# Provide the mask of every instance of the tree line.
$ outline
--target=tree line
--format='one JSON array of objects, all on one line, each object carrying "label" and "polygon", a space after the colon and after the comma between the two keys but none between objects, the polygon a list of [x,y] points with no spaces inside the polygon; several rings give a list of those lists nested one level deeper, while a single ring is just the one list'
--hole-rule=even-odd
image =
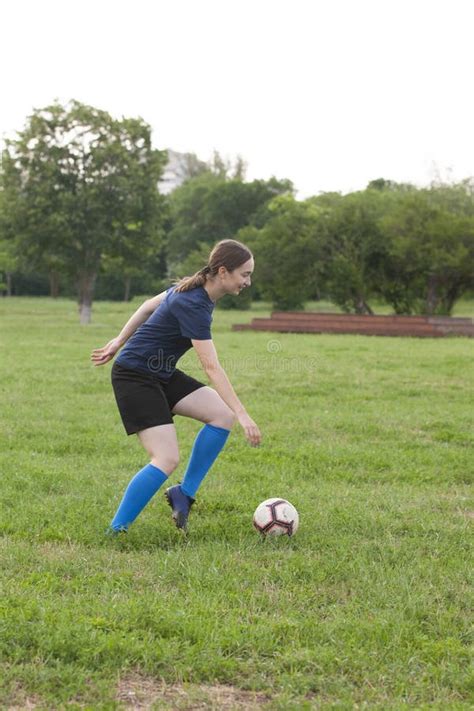
[{"label": "tree line", "polygon": [[474,179],[467,179],[455,184],[433,184],[425,189],[381,179],[370,182],[366,189],[348,194],[323,193],[300,202],[290,181],[277,179],[245,181],[245,163],[239,158],[234,164],[224,161],[217,152],[208,164],[189,154],[185,157],[185,182],[168,195],[161,195],[157,187],[167,161],[167,152],[152,148],[150,127],[141,119],[113,119],[107,112],[73,101],[63,107],[58,103],[34,111],[15,139],[7,140],[2,155],[0,191],[0,291],[4,294],[41,294],[77,296],[82,323],[89,322],[93,298],[125,298],[159,291],[177,277],[197,271],[206,262],[210,247],[218,240],[229,236],[247,243],[257,258],[253,286],[239,297],[227,297],[218,303],[225,308],[248,307],[252,299],[268,299],[279,309],[302,308],[307,300],[327,298],[348,312],[371,314],[374,301],[386,301],[396,313],[450,314],[457,299],[474,288]]}]

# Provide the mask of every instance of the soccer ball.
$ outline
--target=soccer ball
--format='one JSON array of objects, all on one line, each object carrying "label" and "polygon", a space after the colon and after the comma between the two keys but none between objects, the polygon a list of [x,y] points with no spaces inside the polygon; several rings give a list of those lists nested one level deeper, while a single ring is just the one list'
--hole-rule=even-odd
[{"label": "soccer ball", "polygon": [[253,525],[262,535],[286,535],[291,536],[297,531],[299,523],[299,516],[297,511],[293,505],[284,499],[275,498],[271,498],[262,502],[255,511],[253,518]]}]

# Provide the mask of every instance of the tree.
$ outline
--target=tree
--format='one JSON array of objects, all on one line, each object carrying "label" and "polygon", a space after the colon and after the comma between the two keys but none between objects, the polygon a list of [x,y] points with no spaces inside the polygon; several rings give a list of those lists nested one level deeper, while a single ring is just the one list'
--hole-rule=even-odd
[{"label": "tree", "polygon": [[75,280],[82,324],[90,321],[94,286],[103,258],[122,255],[124,259],[140,261],[154,243],[158,243],[163,199],[159,196],[156,186],[166,159],[165,153],[152,149],[150,127],[140,119],[115,120],[107,112],[73,101],[64,107],[57,103],[34,111],[16,140],[8,140],[3,163],[3,183],[15,207],[13,229],[17,236],[20,247],[31,263],[52,272],[63,273]]},{"label": "tree", "polygon": [[181,156],[181,178],[185,180],[195,177],[204,173],[209,172],[209,166],[206,162],[202,161],[193,153],[186,153]]},{"label": "tree", "polygon": [[455,301],[465,292],[474,287],[474,186],[470,180],[451,186],[437,186],[400,195],[381,222],[389,240],[389,269],[382,282],[382,292],[387,301],[393,305],[396,311],[450,314]]},{"label": "tree", "polygon": [[10,296],[12,293],[12,281],[11,276],[16,266],[16,258],[14,252],[14,245],[13,241],[8,233],[8,222],[6,212],[6,204],[4,191],[0,189],[0,295],[5,295]]},{"label": "tree", "polygon": [[404,192],[409,192],[415,190],[415,188],[412,184],[408,183],[397,183],[396,181],[388,180],[383,178],[379,178],[369,182],[366,190],[376,190],[382,192],[390,192],[396,191],[397,193]]},{"label": "tree", "polygon": [[212,159],[208,165],[211,172],[218,177],[225,180],[228,179],[236,179],[242,181],[246,178],[245,177],[247,166],[241,155],[238,155],[234,165],[231,160],[225,160],[218,151],[214,150]]},{"label": "tree", "polygon": [[11,241],[0,237],[0,295],[12,296],[12,275],[17,265],[17,258],[14,252],[14,246]]},{"label": "tree", "polygon": [[345,311],[366,314],[373,314],[369,302],[377,288],[380,270],[384,262],[386,249],[382,232],[378,223],[386,202],[380,192],[371,189],[342,196],[333,194],[314,199],[313,203],[321,208],[320,221],[324,224],[325,246],[323,260],[323,288],[328,297]]},{"label": "tree", "polygon": [[228,179],[222,175],[207,173],[187,181],[170,195],[170,228],[167,238],[167,255],[171,271],[175,270],[192,251],[202,242],[211,246],[220,239],[233,238],[242,227],[259,221],[262,211],[272,198],[278,195],[292,192],[293,188],[289,181],[279,181],[273,178],[268,181],[258,180],[247,183],[237,178]]},{"label": "tree", "polygon": [[254,226],[245,227],[236,236],[249,246],[255,257],[255,280],[263,297],[271,300],[275,308],[284,310],[302,308],[305,302],[317,289],[321,275],[324,225],[320,221],[320,211],[311,200],[304,202],[298,202],[290,195],[276,197],[268,206],[269,218],[261,230]]}]

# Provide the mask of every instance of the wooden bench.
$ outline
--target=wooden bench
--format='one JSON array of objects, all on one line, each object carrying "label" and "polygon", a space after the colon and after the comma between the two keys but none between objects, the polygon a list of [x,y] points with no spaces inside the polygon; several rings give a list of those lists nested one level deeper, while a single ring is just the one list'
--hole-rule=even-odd
[{"label": "wooden bench", "polygon": [[454,335],[474,337],[474,324],[472,319],[457,317],[378,315],[341,314],[293,311],[294,312],[273,312],[270,318],[254,318],[250,324],[236,324],[231,328],[236,331],[249,330],[295,333],[328,333],[393,336],[430,337],[434,338],[449,335]]}]

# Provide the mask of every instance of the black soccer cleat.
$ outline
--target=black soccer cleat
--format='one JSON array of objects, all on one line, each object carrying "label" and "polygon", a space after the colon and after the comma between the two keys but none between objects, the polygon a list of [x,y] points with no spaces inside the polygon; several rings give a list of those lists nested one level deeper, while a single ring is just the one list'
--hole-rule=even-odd
[{"label": "black soccer cleat", "polygon": [[168,488],[165,492],[166,499],[172,510],[172,517],[176,524],[177,528],[186,530],[189,513],[191,508],[195,501],[195,499],[185,494],[181,489],[180,485],[175,485],[175,486]]}]

